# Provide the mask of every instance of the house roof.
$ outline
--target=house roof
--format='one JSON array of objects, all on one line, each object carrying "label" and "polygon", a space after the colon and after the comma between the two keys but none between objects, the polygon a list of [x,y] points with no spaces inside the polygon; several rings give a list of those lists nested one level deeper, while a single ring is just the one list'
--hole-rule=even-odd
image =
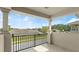
[{"label": "house roof", "polygon": [[75,24],[79,24],[79,19],[73,19],[69,21],[68,24],[70,25]]},{"label": "house roof", "polygon": [[35,30],[31,29],[14,29],[10,31],[11,34],[18,35],[33,35],[38,34],[42,34],[44,33],[37,31],[39,30],[33,29]]}]

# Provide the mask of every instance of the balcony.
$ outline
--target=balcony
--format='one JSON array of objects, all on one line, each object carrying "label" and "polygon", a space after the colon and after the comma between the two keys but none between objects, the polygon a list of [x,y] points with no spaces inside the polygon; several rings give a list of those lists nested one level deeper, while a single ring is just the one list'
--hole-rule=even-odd
[{"label": "balcony", "polygon": [[[57,17],[69,14],[76,13],[74,14],[79,16],[77,12],[79,11],[79,8],[73,7],[75,8],[69,7],[70,8],[60,7],[51,7],[47,8],[41,7],[12,7],[10,8],[1,8],[1,10],[3,14],[3,19],[2,17],[3,21],[3,32],[0,36],[0,43],[1,41],[0,46],[0,51],[3,52],[12,52],[25,51],[29,51],[27,50],[32,51],[60,51],[58,52],[65,51],[79,51],[79,32],[52,32],[52,27],[51,29],[52,25],[52,20],[56,17]],[[13,34],[11,35],[8,31],[8,22],[9,18],[8,20],[8,15],[11,10],[16,12],[20,14],[27,15],[25,14],[36,17],[40,17],[48,21],[48,30],[47,34],[40,34],[28,35],[24,34],[18,35]]]}]

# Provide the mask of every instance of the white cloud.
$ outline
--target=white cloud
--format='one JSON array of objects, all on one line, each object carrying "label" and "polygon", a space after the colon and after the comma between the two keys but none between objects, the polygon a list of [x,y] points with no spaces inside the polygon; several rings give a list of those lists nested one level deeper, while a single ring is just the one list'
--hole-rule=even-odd
[{"label": "white cloud", "polygon": [[13,18],[10,16],[7,18],[10,20]]},{"label": "white cloud", "polygon": [[44,23],[40,26],[48,26],[48,24],[46,23]]},{"label": "white cloud", "polygon": [[29,22],[29,17],[25,17],[23,20],[27,22],[28,20]]},{"label": "white cloud", "polygon": [[25,17],[23,20],[28,24],[33,24],[33,22],[30,18],[29,20],[29,17]]},{"label": "white cloud", "polygon": [[27,28],[35,28],[38,27],[34,24],[33,20],[28,17],[25,17],[23,20],[26,22],[27,26]]},{"label": "white cloud", "polygon": [[[38,28],[42,26],[46,26],[47,24],[44,23],[39,25],[39,24],[34,22],[34,20],[28,17],[25,17],[24,20],[26,22],[27,26],[27,28]],[[36,18],[36,20],[37,20],[37,19]]]}]

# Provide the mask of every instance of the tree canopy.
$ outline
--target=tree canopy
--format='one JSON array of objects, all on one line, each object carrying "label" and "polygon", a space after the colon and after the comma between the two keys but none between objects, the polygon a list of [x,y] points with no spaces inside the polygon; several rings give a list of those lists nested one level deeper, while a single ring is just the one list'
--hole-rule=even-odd
[{"label": "tree canopy", "polygon": [[68,25],[59,24],[57,25],[52,26],[52,29],[56,29],[62,31],[70,31],[70,26]]}]

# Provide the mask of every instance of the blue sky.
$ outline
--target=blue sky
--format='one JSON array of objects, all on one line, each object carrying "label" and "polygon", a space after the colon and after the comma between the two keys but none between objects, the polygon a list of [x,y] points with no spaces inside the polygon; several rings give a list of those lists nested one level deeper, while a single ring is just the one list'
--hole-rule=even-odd
[{"label": "blue sky", "polygon": [[73,14],[74,15],[69,15],[63,16],[56,18],[52,21],[52,24],[67,24],[70,20],[73,21],[77,19],[78,17]]},{"label": "blue sky", "polygon": [[48,22],[47,21],[40,18],[37,18],[35,17],[22,15],[10,12],[9,17],[9,25],[11,25],[11,27],[16,28],[38,28],[43,26],[47,26],[48,24]]},{"label": "blue sky", "polygon": [[[9,15],[9,26],[10,24],[12,28],[39,28],[40,27],[41,28],[43,26],[48,26],[48,21],[41,18],[37,18],[30,16],[21,15],[14,12],[10,12]],[[53,18],[55,19],[52,21],[52,25],[55,24],[67,24],[67,22],[73,19],[74,19],[78,18],[74,15],[65,15],[67,16],[62,16],[57,18]],[[2,14],[0,10],[0,29],[2,26]]]}]

